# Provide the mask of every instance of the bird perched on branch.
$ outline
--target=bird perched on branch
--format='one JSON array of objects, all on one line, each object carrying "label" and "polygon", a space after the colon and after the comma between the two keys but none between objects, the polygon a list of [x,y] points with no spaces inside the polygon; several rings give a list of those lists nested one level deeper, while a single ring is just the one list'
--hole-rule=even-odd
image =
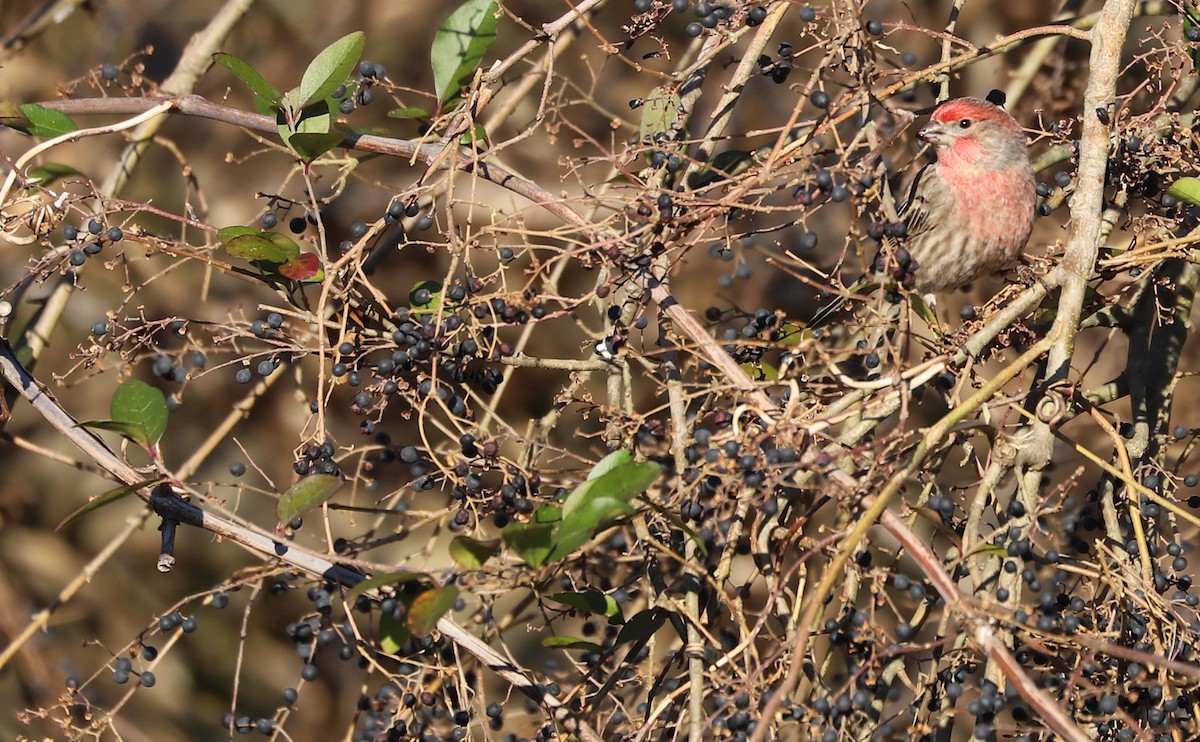
[{"label": "bird perched on branch", "polygon": [[933,147],[937,160],[921,170],[913,182],[901,214],[908,231],[902,246],[911,258],[914,289],[923,294],[945,292],[1015,265],[1029,239],[1035,215],[1036,189],[1025,134],[1012,116],[996,105],[978,98],[959,98],[942,103],[916,136]]},{"label": "bird perched on branch", "polygon": [[[981,277],[1015,266],[1030,236],[1036,209],[1036,188],[1025,135],[1019,125],[1005,110],[983,99],[966,97],[948,101],[935,108],[928,123],[918,132],[918,139],[932,145],[936,160],[919,170],[899,211],[903,227],[900,236],[875,259],[875,270],[922,295],[955,290]],[[829,315],[823,310],[811,325]]]}]

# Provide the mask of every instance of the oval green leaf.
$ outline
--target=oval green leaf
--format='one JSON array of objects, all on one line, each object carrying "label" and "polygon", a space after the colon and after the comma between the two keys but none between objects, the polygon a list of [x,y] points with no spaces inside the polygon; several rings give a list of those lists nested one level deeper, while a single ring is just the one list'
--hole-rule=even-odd
[{"label": "oval green leaf", "polygon": [[289,262],[297,256],[299,252],[298,246],[295,255],[289,255],[289,251],[283,248],[270,238],[268,233],[254,232],[233,237],[224,243],[224,249],[231,255],[253,261],[262,261],[274,264],[281,264]]},{"label": "oval green leaf", "polygon": [[390,614],[385,614],[380,616],[380,646],[383,651],[389,654],[398,654],[412,635],[404,619],[400,618],[395,618]]},{"label": "oval green leaf", "polygon": [[553,540],[555,524],[545,523],[511,523],[502,530],[501,535],[504,543],[521,557],[530,567],[537,568],[545,562],[553,547]]},{"label": "oval green leaf", "polygon": [[20,106],[21,112],[26,116],[30,123],[28,133],[33,136],[43,138],[52,138],[76,131],[78,127],[70,118],[61,112],[49,109],[34,103],[28,103]]},{"label": "oval green leaf", "polygon": [[544,560],[548,563],[554,563],[567,557],[576,549],[591,539],[600,526],[606,523],[634,513],[635,509],[624,500],[606,497],[596,497],[588,499],[570,514],[565,517],[553,534],[554,546]]},{"label": "oval green leaf", "polygon": [[586,477],[587,480],[594,480],[620,467],[633,461],[633,453],[628,450],[617,450],[610,453],[600,460],[592,469]]},{"label": "oval green leaf", "polygon": [[621,609],[613,598],[597,590],[587,590],[579,592],[561,592],[550,595],[549,599],[577,609],[604,616],[617,623],[623,623],[624,619]]},{"label": "oval green leaf", "polygon": [[403,572],[387,573],[373,576],[356,584],[346,592],[344,600],[348,604],[352,604],[358,596],[372,590],[391,585],[413,582],[425,582],[432,583],[431,575],[421,572]]},{"label": "oval green leaf", "polygon": [[342,481],[339,477],[327,474],[313,474],[297,482],[281,495],[277,505],[277,514],[279,522],[285,524],[325,502],[340,488]]},{"label": "oval green leaf", "polygon": [[1180,200],[1185,201],[1193,205],[1200,205],[1200,178],[1192,177],[1185,177],[1177,180],[1167,189],[1167,193]]},{"label": "oval green leaf", "polygon": [[642,140],[652,139],[658,134],[670,134],[680,114],[682,103],[678,94],[670,87],[662,86],[655,89],[645,98],[639,132]]},{"label": "oval green leaf", "polygon": [[218,241],[223,244],[228,242],[237,237],[244,235],[259,235],[259,230],[252,227],[240,225],[231,225],[219,230],[217,234]]},{"label": "oval green leaf", "polygon": [[46,163],[46,164],[33,168],[28,171],[28,177],[30,181],[42,187],[46,187],[66,176],[80,173],[75,168],[59,163]]},{"label": "oval green leaf", "polygon": [[434,76],[434,86],[439,102],[444,102],[459,94],[461,79],[474,73],[496,36],[496,29],[499,23],[498,4],[493,0],[466,0],[442,24],[433,41],[430,58]]},{"label": "oval green leaf", "polygon": [[474,125],[473,129],[463,134],[460,139],[460,144],[467,147],[479,148],[486,144],[487,134],[483,124],[478,123]]},{"label": "oval green leaf", "polygon": [[20,131],[29,135],[32,124],[28,118],[21,110],[20,106],[10,101],[0,101],[0,125]]},{"label": "oval green leaf", "polygon": [[306,68],[299,87],[299,105],[303,108],[327,97],[348,78],[358,62],[364,46],[364,35],[360,30],[345,36],[332,43],[319,53]]},{"label": "oval green leaf", "polygon": [[143,488],[163,481],[162,476],[110,490],[90,500],[86,503],[73,511],[57,524],[54,530],[58,532],[63,528],[89,512],[96,510],[104,506],[121,499]]},{"label": "oval green leaf", "polygon": [[665,610],[657,607],[644,610],[632,616],[618,634],[614,642],[614,646],[636,640],[647,640],[666,622],[667,614]]},{"label": "oval green leaf", "polygon": [[569,636],[553,636],[542,639],[542,647],[586,651],[590,651],[600,653],[604,651],[602,647],[596,643]]},{"label": "oval green leaf", "polygon": [[110,414],[113,422],[129,427],[130,436],[138,443],[148,448],[153,446],[158,442],[165,431],[168,415],[168,408],[162,391],[135,378],[125,381],[115,392],[110,403]]},{"label": "oval green leaf", "polygon": [[425,109],[418,107],[404,107],[390,110],[387,115],[392,118],[405,119],[428,118],[430,114]]},{"label": "oval green leaf", "polygon": [[595,466],[585,482],[576,488],[568,497],[563,506],[563,516],[565,520],[590,498],[613,498],[621,500],[627,500],[643,492],[662,473],[659,465],[653,462],[632,462],[632,453],[627,451],[615,451],[604,458]]},{"label": "oval green leaf", "polygon": [[343,133],[339,131],[332,131],[327,133],[298,133],[290,134],[286,140],[287,146],[304,161],[310,162],[340,145],[345,138]]},{"label": "oval green leaf", "polygon": [[[429,280],[423,280],[414,285],[409,294],[410,304],[410,313],[418,315],[426,315],[436,313],[441,305],[443,288],[440,282]],[[422,302],[418,301],[423,290],[429,292],[429,301]]]},{"label": "oval green leaf", "polygon": [[258,112],[265,115],[270,115],[278,109],[282,97],[280,92],[266,80],[259,72],[246,62],[232,55],[224,53],[215,53],[212,61],[226,69],[241,81],[252,93],[253,103]]},{"label": "oval green leaf", "polygon": [[478,569],[490,558],[496,554],[500,544],[499,540],[482,541],[466,536],[460,535],[452,539],[449,545],[449,553],[452,559],[459,565],[467,569]]},{"label": "oval green leaf", "polygon": [[451,610],[458,596],[458,590],[455,585],[451,584],[440,588],[434,588],[423,592],[415,598],[409,606],[407,616],[407,624],[410,631],[417,636],[425,635],[432,631],[441,617]]}]

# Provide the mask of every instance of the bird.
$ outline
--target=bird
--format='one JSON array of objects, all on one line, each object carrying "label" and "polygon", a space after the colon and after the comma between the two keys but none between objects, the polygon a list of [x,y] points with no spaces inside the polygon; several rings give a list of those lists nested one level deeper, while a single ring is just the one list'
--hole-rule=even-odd
[{"label": "bird", "polygon": [[[1015,266],[1030,237],[1036,213],[1036,187],[1026,137],[1017,121],[1001,107],[981,98],[963,97],[947,101],[936,107],[916,137],[930,147],[935,160],[921,168],[908,186],[907,195],[898,211],[900,222],[873,263],[874,272],[924,296],[936,295],[960,288],[980,278]],[[846,304],[843,299],[821,311],[809,325],[813,326]]]}]

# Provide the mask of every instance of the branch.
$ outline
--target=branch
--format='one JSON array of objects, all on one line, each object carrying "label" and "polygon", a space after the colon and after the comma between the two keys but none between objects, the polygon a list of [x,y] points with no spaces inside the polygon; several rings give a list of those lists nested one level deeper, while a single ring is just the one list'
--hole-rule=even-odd
[{"label": "branch", "polygon": [[[619,237],[596,226],[565,203],[562,198],[502,167],[482,160],[474,153],[462,149],[455,158],[444,157],[445,146],[370,135],[348,134],[340,145],[346,149],[375,153],[410,159],[414,158],[432,166],[445,167],[448,162],[455,168],[473,174],[521,196],[540,206],[582,232],[594,243],[609,241]],[[184,97],[116,98],[46,101],[38,105],[70,115],[142,113],[164,103],[171,103],[169,112],[213,120],[272,135],[278,130],[275,121],[269,117],[223,106],[194,95]],[[679,330],[698,346],[706,360],[718,369],[737,389],[749,392],[753,402],[764,410],[772,406],[767,396],[761,392],[736,361],[723,350],[720,345],[670,294],[659,280],[643,275],[641,282]]]},{"label": "branch", "polygon": [[[160,516],[203,529],[236,543],[252,553],[269,561],[278,560],[311,575],[347,587],[353,586],[365,578],[360,572],[294,545],[285,543],[254,527],[236,522],[231,514],[217,512],[216,508],[206,509],[182,498],[177,485],[170,486],[149,493],[145,487],[137,493]],[[100,438],[77,422],[21,365],[6,339],[0,337],[0,375],[22,395],[47,422],[115,479],[128,485],[144,481],[145,477],[110,450]],[[556,720],[588,742],[599,742],[600,736],[583,721],[569,717],[561,701],[545,693],[526,673],[447,617],[442,617],[436,625],[439,631],[528,696],[546,708]],[[200,493],[186,492],[198,500],[203,499]]]}]

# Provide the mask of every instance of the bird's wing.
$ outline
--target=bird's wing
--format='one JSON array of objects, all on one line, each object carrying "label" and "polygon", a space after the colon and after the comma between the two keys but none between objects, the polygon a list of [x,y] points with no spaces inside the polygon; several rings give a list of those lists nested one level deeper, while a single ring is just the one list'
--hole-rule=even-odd
[{"label": "bird's wing", "polygon": [[930,212],[929,195],[924,178],[934,163],[930,163],[922,167],[917,173],[909,187],[909,191],[906,199],[899,212],[899,216],[904,222],[907,228],[907,237],[912,238],[930,229],[932,224],[929,218]]}]

